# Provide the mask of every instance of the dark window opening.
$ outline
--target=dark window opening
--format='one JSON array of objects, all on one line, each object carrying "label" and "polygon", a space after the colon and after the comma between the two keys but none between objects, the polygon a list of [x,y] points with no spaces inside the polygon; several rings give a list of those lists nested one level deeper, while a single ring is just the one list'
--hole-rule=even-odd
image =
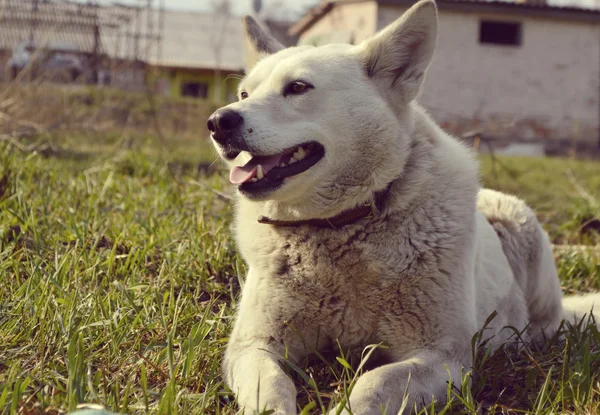
[{"label": "dark window opening", "polygon": [[481,21],[480,26],[479,41],[483,44],[492,44],[517,46],[521,45],[522,37],[521,23],[490,21]]},{"label": "dark window opening", "polygon": [[181,87],[181,95],[185,97],[207,98],[208,94],[208,84],[204,83],[194,82],[190,82],[186,83],[183,83]]}]

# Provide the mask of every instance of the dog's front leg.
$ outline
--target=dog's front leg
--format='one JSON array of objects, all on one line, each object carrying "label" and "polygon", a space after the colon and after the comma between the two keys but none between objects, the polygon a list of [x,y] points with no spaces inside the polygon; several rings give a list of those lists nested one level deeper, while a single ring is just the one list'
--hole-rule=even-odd
[{"label": "dog's front leg", "polygon": [[224,366],[227,383],[235,394],[240,408],[244,409],[247,415],[259,413],[264,410],[273,410],[276,415],[287,415],[296,414],[296,390],[292,381],[283,371],[277,357],[279,352],[265,343],[257,339],[244,341],[239,343],[232,341],[229,346],[224,361]]},{"label": "dog's front leg", "polygon": [[248,415],[258,413],[264,410],[273,410],[278,415],[296,415],[296,390],[292,381],[283,370],[280,364],[284,356],[292,360],[298,359],[296,343],[285,345],[281,336],[281,323],[279,317],[284,304],[293,310],[292,299],[287,299],[284,293],[273,295],[279,289],[267,278],[261,277],[251,269],[246,280],[235,322],[224,357],[223,366],[226,383],[235,394],[238,404]]},{"label": "dog's front leg", "polygon": [[[392,415],[409,413],[413,405],[429,404],[434,399],[446,398],[447,384],[450,379],[459,383],[463,365],[453,357],[446,353],[431,351],[422,351],[411,359],[382,366],[368,372],[359,377],[341,413],[357,415]],[[330,411],[330,415],[336,414],[341,407]]]}]

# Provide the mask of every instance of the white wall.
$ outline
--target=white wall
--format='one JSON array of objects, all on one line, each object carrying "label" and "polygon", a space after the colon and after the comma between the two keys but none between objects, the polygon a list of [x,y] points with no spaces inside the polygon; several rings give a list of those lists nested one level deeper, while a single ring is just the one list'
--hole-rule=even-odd
[{"label": "white wall", "polygon": [[[439,35],[437,51],[427,76],[420,101],[445,128],[456,134],[479,126],[498,136],[555,139],[567,138],[597,142],[600,129],[600,24],[495,14],[491,15],[442,11],[439,15]],[[479,44],[479,23],[480,19],[515,21],[522,21],[522,45],[517,47]],[[405,9],[392,6],[380,6],[377,17],[379,30],[398,17]]]}]

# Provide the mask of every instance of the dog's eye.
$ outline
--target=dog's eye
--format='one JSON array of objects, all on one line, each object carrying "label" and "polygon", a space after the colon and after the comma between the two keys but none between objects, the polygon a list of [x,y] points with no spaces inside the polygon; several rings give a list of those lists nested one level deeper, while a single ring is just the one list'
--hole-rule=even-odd
[{"label": "dog's eye", "polygon": [[295,82],[291,84],[291,90],[292,92],[297,94],[302,92],[306,90],[307,86],[306,84],[299,82]]},{"label": "dog's eye", "polygon": [[241,92],[240,96],[243,101],[245,99],[248,98],[248,93],[244,91],[242,92]]},{"label": "dog's eye", "polygon": [[297,95],[301,94],[305,92],[309,89],[314,87],[311,85],[305,82],[301,81],[294,81],[290,83],[285,87],[283,95],[285,96],[290,95]]}]

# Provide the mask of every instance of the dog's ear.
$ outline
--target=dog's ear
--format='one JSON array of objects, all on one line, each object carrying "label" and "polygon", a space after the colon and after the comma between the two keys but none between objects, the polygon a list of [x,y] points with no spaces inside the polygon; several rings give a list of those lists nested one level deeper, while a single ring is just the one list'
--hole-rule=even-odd
[{"label": "dog's ear", "polygon": [[252,69],[259,59],[266,55],[275,53],[280,50],[284,49],[284,46],[278,41],[252,17],[248,15],[242,16],[242,20],[244,35],[244,40],[246,67],[248,71]]},{"label": "dog's ear", "polygon": [[437,9],[434,0],[421,0],[413,6],[398,19],[376,35],[359,45],[361,58],[365,66],[365,70],[368,76],[374,79],[385,88],[401,93],[402,100],[406,103],[414,99],[418,93],[436,46],[437,36]]}]

